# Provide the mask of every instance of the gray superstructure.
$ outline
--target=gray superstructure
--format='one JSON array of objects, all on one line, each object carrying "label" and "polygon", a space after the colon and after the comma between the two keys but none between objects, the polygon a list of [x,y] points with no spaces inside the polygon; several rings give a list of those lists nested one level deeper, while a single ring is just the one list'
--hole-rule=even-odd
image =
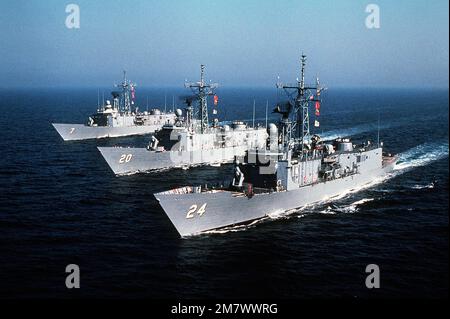
[{"label": "gray superstructure", "polygon": [[[199,82],[185,84],[185,86],[192,89],[194,95],[183,98],[187,106],[184,115],[180,108],[176,110],[177,120],[172,124],[164,125],[161,130],[153,135],[147,148],[125,147],[97,147],[113,172],[117,175],[129,174],[175,168],[187,168],[202,165],[214,165],[232,162],[235,156],[243,156],[248,149],[264,149],[268,135],[264,127],[249,127],[245,122],[235,121],[230,125],[220,125],[216,118],[210,125],[208,118],[207,97],[213,95],[215,104],[217,104],[217,97],[213,91],[218,85],[214,83],[207,83],[204,79],[204,66],[201,65],[201,78]],[[197,110],[191,105],[195,102],[199,102]]]},{"label": "gray superstructure", "polygon": [[317,81],[315,85],[307,86],[304,81],[304,70],[306,58],[303,54],[302,59],[301,78],[296,85],[277,84],[279,88],[286,90],[292,99],[284,103],[280,103],[274,111],[283,115],[278,126],[271,124],[268,128],[270,135],[265,149],[247,151],[245,158],[236,158],[234,178],[229,187],[210,188],[198,186],[187,186],[154,194],[167,215],[181,236],[193,235],[206,231],[243,223],[262,218],[271,214],[297,209],[312,203],[328,199],[370,184],[378,178],[382,178],[392,170],[397,160],[395,156],[383,154],[382,143],[369,143],[355,144],[349,139],[341,138],[330,141],[321,141],[318,135],[310,135],[309,122],[309,107],[312,102],[316,108],[316,116],[320,113],[320,95],[323,90]]},{"label": "gray superstructure", "polygon": [[148,111],[140,112],[138,107],[134,107],[135,91],[135,84],[127,80],[124,71],[124,78],[122,83],[116,86],[121,90],[112,92],[112,103],[108,100],[102,106],[98,108],[96,113],[91,115],[88,119],[86,124],[70,124],[52,123],[52,124],[64,141],[90,139],[136,135],[149,134],[161,129],[163,125],[174,123],[176,117],[174,112],[165,113],[158,109],[152,109]]}]

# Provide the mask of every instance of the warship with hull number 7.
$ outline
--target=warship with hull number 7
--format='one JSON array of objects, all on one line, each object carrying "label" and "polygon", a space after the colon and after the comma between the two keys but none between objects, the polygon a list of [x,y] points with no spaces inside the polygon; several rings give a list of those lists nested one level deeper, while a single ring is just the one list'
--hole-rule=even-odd
[{"label": "warship with hull number 7", "polygon": [[[269,137],[265,149],[250,149],[243,158],[236,157],[234,177],[228,187],[204,187],[196,185],[183,187],[153,194],[181,236],[195,235],[207,231],[250,222],[275,213],[294,210],[310,204],[334,197],[370,184],[375,179],[384,177],[392,170],[398,158],[389,154],[384,154],[382,142],[355,144],[348,138],[340,138],[330,141],[322,141],[318,135],[310,135],[309,105],[315,105],[315,116],[320,115],[321,94],[323,90],[317,78],[315,85],[306,85],[304,74],[307,56],[301,55],[301,78],[293,85],[276,84],[278,88],[286,91],[290,99],[283,103],[279,103],[273,112],[282,114],[278,125],[270,124],[268,128]],[[316,117],[314,126],[318,126],[319,122]]]},{"label": "warship with hull number 7", "polygon": [[176,117],[174,112],[165,113],[158,109],[152,109],[149,111],[140,112],[137,107],[134,107],[135,91],[136,85],[126,79],[126,72],[124,71],[123,83],[115,86],[120,90],[111,92],[112,98],[112,103],[108,100],[102,106],[98,108],[96,113],[90,116],[86,124],[68,124],[54,123],[52,124],[64,141],[92,139],[114,137],[149,134],[161,129],[163,125],[167,124],[174,123]]}]

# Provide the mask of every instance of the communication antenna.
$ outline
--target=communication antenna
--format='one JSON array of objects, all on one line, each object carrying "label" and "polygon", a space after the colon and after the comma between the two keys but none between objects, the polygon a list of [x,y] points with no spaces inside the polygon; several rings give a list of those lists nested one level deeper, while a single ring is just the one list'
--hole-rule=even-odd
[{"label": "communication antenna", "polygon": [[267,98],[266,103],[266,107],[265,122],[265,126],[267,129],[268,121],[268,107],[269,103]]},{"label": "communication antenna", "polygon": [[252,124],[253,129],[255,126],[255,106],[256,102],[254,98],[253,105],[253,111]]},{"label": "communication antenna", "polygon": [[380,144],[380,114],[378,109],[378,120],[377,135],[377,145],[379,148]]},{"label": "communication antenna", "polygon": [[167,108],[167,93],[165,90],[164,101],[164,108],[166,114]]}]

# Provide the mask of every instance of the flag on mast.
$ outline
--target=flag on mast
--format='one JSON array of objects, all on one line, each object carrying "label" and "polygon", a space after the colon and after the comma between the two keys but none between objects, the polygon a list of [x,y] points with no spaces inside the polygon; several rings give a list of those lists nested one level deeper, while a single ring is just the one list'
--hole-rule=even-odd
[{"label": "flag on mast", "polygon": [[216,95],[214,95],[214,105],[216,105],[217,107],[218,103],[218,96]]},{"label": "flag on mast", "polygon": [[320,125],[319,121],[315,120],[314,125],[315,127],[319,127]]}]

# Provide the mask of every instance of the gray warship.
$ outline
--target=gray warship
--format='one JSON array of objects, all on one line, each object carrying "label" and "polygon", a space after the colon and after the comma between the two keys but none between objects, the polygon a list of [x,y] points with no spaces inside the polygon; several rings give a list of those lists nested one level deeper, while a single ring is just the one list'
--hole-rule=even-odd
[{"label": "gray warship", "polygon": [[320,86],[318,79],[314,85],[306,85],[304,75],[307,56],[301,55],[301,79],[292,85],[277,84],[278,89],[284,89],[289,96],[289,100],[278,104],[274,111],[281,114],[279,125],[271,124],[267,128],[270,136],[264,149],[250,149],[243,158],[236,157],[234,175],[231,184],[225,187],[187,186],[153,194],[182,238],[189,236],[234,225],[245,224],[271,215],[293,210],[341,195],[369,184],[378,178],[383,178],[392,170],[397,160],[396,156],[384,154],[382,142],[354,144],[350,139],[340,138],[330,141],[322,141],[319,135],[310,135],[309,108],[314,104],[316,111],[315,127],[319,124],[317,116],[320,114],[321,92],[325,89]]},{"label": "gray warship", "polygon": [[[176,168],[186,169],[190,167],[204,165],[220,165],[224,163],[232,163],[235,156],[244,155],[248,149],[264,148],[268,136],[265,128],[253,125],[252,127],[241,121],[235,121],[228,125],[221,125],[216,117],[210,125],[208,115],[208,105],[207,100],[209,96],[214,96],[214,105],[213,114],[217,114],[218,97],[213,91],[218,87],[218,83],[209,83],[205,81],[204,74],[205,66],[201,65],[200,81],[192,83],[185,82],[185,87],[191,89],[193,95],[182,97],[186,105],[184,116],[181,109],[177,109],[175,123],[166,124],[151,137],[148,147],[98,147],[100,152],[115,175],[128,175],[141,172],[148,172]],[[194,108],[195,103],[198,107]]]},{"label": "gray warship", "polygon": [[52,124],[64,141],[92,139],[149,134],[161,129],[163,125],[167,124],[174,123],[176,117],[174,112],[163,112],[158,109],[152,109],[148,111],[140,112],[138,107],[134,107],[135,91],[136,84],[126,79],[126,73],[124,70],[124,75],[122,83],[115,86],[120,90],[111,92],[112,98],[112,104],[109,99],[102,106],[97,109],[97,112],[89,117],[86,124],[68,124],[52,123]]}]

